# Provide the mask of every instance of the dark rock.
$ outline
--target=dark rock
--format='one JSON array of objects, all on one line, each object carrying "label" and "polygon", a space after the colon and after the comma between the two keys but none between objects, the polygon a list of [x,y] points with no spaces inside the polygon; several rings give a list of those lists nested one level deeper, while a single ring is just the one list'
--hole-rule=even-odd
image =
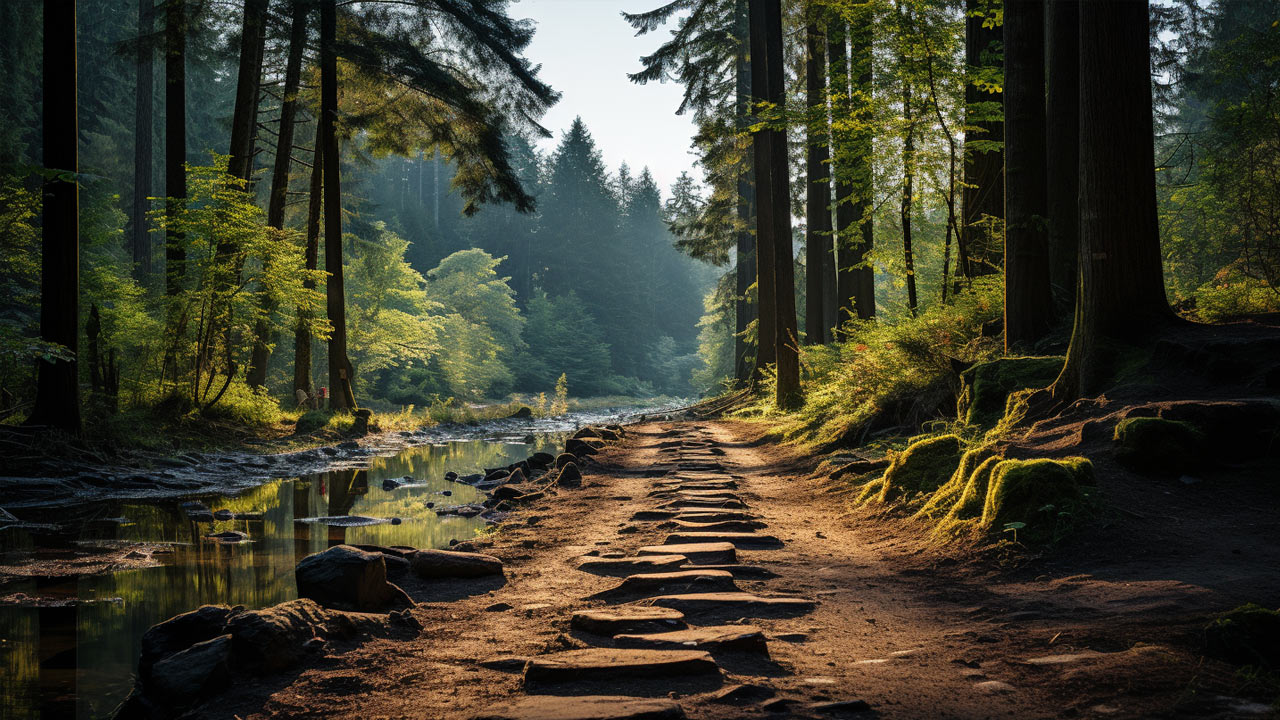
[{"label": "dark rock", "polygon": [[396,607],[412,606],[413,602],[402,590],[386,581],[386,565],[381,553],[366,552],[348,545],[339,545],[305,558],[298,564],[295,573],[299,597],[312,599],[328,607],[365,612],[382,610],[389,606]]},{"label": "dark rock", "polygon": [[232,651],[232,636],[224,634],[209,640],[199,642],[158,662],[152,667],[149,680],[145,684],[145,692],[156,701],[175,708],[187,707],[202,698],[221,690],[227,685],[229,677],[228,661]]},{"label": "dark rock", "polygon": [[845,715],[863,713],[870,711],[870,706],[865,700],[845,700],[843,701],[835,701],[816,703],[812,704],[807,707],[808,710],[822,714],[831,715]]},{"label": "dark rock", "polygon": [[325,447],[320,449],[325,455],[332,456],[336,456],[339,452],[338,448],[332,447]]},{"label": "dark rock", "polygon": [[470,474],[468,475],[457,477],[457,481],[466,484],[475,484],[484,481],[484,476],[480,474]]},{"label": "dark rock", "polygon": [[555,456],[544,452],[536,452],[528,458],[528,465],[538,468],[545,468],[550,466],[555,463]]},{"label": "dark rock", "polygon": [[507,416],[511,418],[523,419],[532,418],[533,416],[532,410],[527,406],[519,406],[511,415]]},{"label": "dark rock", "polygon": [[1231,610],[1216,619],[1204,629],[1205,654],[1230,663],[1271,669],[1280,668],[1280,611],[1272,610],[1250,603]]},{"label": "dark rock", "polygon": [[504,602],[498,602],[500,603],[495,603],[484,608],[485,612],[504,612],[513,609],[513,606]]},{"label": "dark rock", "polygon": [[650,633],[666,632],[686,628],[682,613],[667,608],[626,606],[614,609],[586,610],[575,612],[571,618],[571,627],[586,632],[610,637],[623,634]]},{"label": "dark rock", "polygon": [[355,450],[360,448],[359,442],[351,441],[345,441],[337,445],[338,449],[343,450]]},{"label": "dark rock", "polygon": [[226,629],[231,635],[237,668],[255,672],[278,672],[294,665],[303,659],[308,651],[306,643],[316,637],[326,638],[330,633],[352,636],[362,628],[372,630],[378,626],[378,622],[370,616],[357,616],[353,619],[341,613],[326,609],[310,599],[299,599],[259,610],[240,613],[229,622]]},{"label": "dark rock", "polygon": [[206,605],[192,611],[180,614],[153,626],[144,633],[141,639],[141,650],[138,668],[139,677],[145,682],[149,678],[152,667],[162,659],[192,646],[197,643],[209,640],[223,634],[228,620],[243,609],[220,605]]},{"label": "dark rock", "polygon": [[493,482],[500,481],[511,475],[511,472],[505,469],[498,469],[496,470],[490,470],[486,471],[486,475],[484,477],[484,482]]},{"label": "dark rock", "polygon": [[234,544],[248,541],[249,537],[246,533],[239,531],[225,531],[205,536],[206,540],[227,544]]},{"label": "dark rock", "polygon": [[711,702],[726,704],[743,704],[757,702],[771,698],[775,695],[775,691],[770,687],[752,684],[736,684],[723,689],[711,697]]},{"label": "dark rock", "polygon": [[451,482],[457,481],[458,477],[458,473],[451,471],[445,473],[444,480]]},{"label": "dark rock", "polygon": [[599,451],[597,447],[585,440],[576,438],[570,438],[565,445],[565,452],[579,457],[583,457],[596,454]]},{"label": "dark rock", "polygon": [[575,463],[568,463],[560,468],[554,479],[549,485],[572,488],[580,486],[582,481],[582,474]]},{"label": "dark rock", "polygon": [[556,469],[563,468],[566,464],[576,463],[578,460],[577,456],[566,452],[558,455],[554,460],[554,465]]},{"label": "dark rock", "polygon": [[483,554],[456,552],[429,549],[417,551],[411,559],[411,568],[420,577],[430,579],[455,577],[470,578],[503,574],[503,562],[495,557]]},{"label": "dark rock", "polygon": [[394,490],[400,487],[403,484],[399,481],[394,479],[387,478],[382,481],[382,489],[388,491]]},{"label": "dark rock", "polygon": [[219,509],[213,513],[213,516],[216,520],[223,521],[231,520],[235,518],[234,513],[228,509]]},{"label": "dark rock", "polygon": [[491,497],[495,500],[499,501],[516,498],[526,493],[526,488],[521,486],[508,484],[500,487],[493,491]]},{"label": "dark rock", "polygon": [[525,681],[551,683],[587,680],[615,680],[625,678],[681,677],[702,674],[719,674],[719,668],[707,652],[692,650],[631,650],[600,648],[572,650],[531,658],[525,669]]},{"label": "dark rock", "polygon": [[187,512],[188,519],[194,522],[213,522],[215,519],[213,513],[206,510],[193,510]]}]

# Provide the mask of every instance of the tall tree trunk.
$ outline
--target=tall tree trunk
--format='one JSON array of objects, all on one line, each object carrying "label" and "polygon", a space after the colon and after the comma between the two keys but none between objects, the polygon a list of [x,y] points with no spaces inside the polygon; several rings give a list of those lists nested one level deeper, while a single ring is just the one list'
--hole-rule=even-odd
[{"label": "tall tree trunk", "polygon": [[1079,279],[1074,330],[1064,369],[1051,391],[1056,402],[1065,402],[1096,393],[1113,373],[1116,345],[1137,343],[1173,319],[1164,290],[1159,241],[1154,168],[1153,121],[1148,48],[1148,3],[1086,0],[1079,5],[1080,169],[1079,194]]},{"label": "tall tree trunk", "polygon": [[[267,223],[272,228],[283,229],[293,148],[303,52],[305,48],[308,3],[304,0],[292,0],[290,36],[270,194],[268,202]],[[265,384],[272,343],[269,315],[276,309],[264,293],[262,307],[266,315],[256,321],[254,331],[254,344],[246,380],[251,387],[261,387]]]},{"label": "tall tree trunk", "polygon": [[[807,126],[806,263],[806,344],[822,344],[828,340],[832,323],[825,310],[826,278],[825,271],[830,265],[827,258],[833,253],[827,107],[825,36],[814,17],[807,27],[806,95],[809,112]],[[809,11],[816,14],[817,10],[811,4]]]},{"label": "tall tree trunk", "polygon": [[[908,307],[913,317],[918,313],[918,302],[912,232],[915,156],[914,119],[912,115],[912,90],[905,57],[899,56],[899,62],[903,69],[902,94],[903,115],[906,125],[903,148],[903,182],[900,209],[908,302]],[[947,279],[944,273],[942,286],[946,287]]]},{"label": "tall tree trunk", "polygon": [[135,64],[135,82],[134,173],[131,230],[131,247],[135,278],[143,282],[152,274],[152,244],[147,221],[153,169],[153,105],[154,99],[153,62],[154,54],[150,37],[154,30],[154,0],[138,0],[137,34],[139,39]]},{"label": "tall tree trunk", "polygon": [[828,26],[828,45],[832,125],[831,136],[832,174],[835,178],[835,223],[833,233],[833,262],[835,269],[834,291],[835,313],[830,322],[834,332],[854,315],[854,306],[848,300],[853,292],[854,279],[852,263],[853,226],[857,216],[857,208],[854,199],[855,189],[852,179],[852,169],[856,164],[852,141],[847,130],[839,129],[835,122],[848,117],[851,111],[849,58],[847,49],[848,25]]},{"label": "tall tree trunk", "polygon": [[[850,304],[859,319],[872,319],[875,315],[874,270],[870,258],[873,247],[873,223],[872,218],[873,202],[872,145],[873,135],[869,128],[864,127],[858,130],[853,139],[854,187],[857,200],[854,206],[854,214],[859,220],[859,234],[854,238],[847,291],[842,297]],[[856,26],[850,26],[850,75],[855,93],[865,108],[870,104],[872,93],[873,50],[872,39],[873,18],[871,7],[861,8],[862,16]]]},{"label": "tall tree trunk", "polygon": [[[737,218],[739,225],[736,241],[735,304],[735,379],[744,386],[751,381],[753,370],[746,335],[752,321],[757,318],[756,304],[750,301],[750,285],[755,282],[757,273],[755,236],[753,232],[755,210],[754,159],[749,155],[744,161],[744,166],[737,179]],[[736,105],[739,132],[745,132],[752,121],[752,78],[749,54],[749,21],[747,0],[735,0],[735,27],[738,45],[735,61]]]},{"label": "tall tree trunk", "polygon": [[235,101],[232,121],[228,173],[248,183],[252,175],[255,140],[257,133],[257,114],[265,38],[265,28],[268,0],[244,0],[241,43]]},{"label": "tall tree trunk", "polygon": [[[43,193],[40,326],[42,340],[64,346],[70,354],[69,359],[39,360],[35,404],[27,424],[51,426],[76,435],[81,431],[77,355],[78,350],[79,230],[78,180],[72,177],[56,177],[46,181]],[[78,173],[77,55],[76,0],[43,0],[43,164],[45,168],[73,175]]]},{"label": "tall tree trunk", "polygon": [[166,52],[165,73],[165,156],[166,210],[170,220],[165,239],[166,249],[166,295],[175,297],[181,290],[181,284],[185,274],[186,253],[182,234],[173,227],[173,219],[185,203],[187,195],[186,172],[186,112],[185,99],[186,13],[185,0],[167,0],[165,19]]},{"label": "tall tree trunk", "polygon": [[1047,204],[1050,258],[1050,276],[1057,316],[1065,317],[1068,309],[1073,307],[1077,277],[1078,233],[1079,127],[1079,0],[1050,0],[1048,6],[1046,132],[1047,154]]},{"label": "tall tree trunk", "polygon": [[1005,290],[1005,349],[1026,348],[1043,338],[1051,326],[1053,311],[1050,287],[1047,224],[1044,66],[1044,0],[1008,0],[1005,5],[1005,131],[1006,187]]},{"label": "tall tree trunk", "polygon": [[[777,318],[774,269],[773,228],[772,218],[773,212],[771,184],[769,141],[771,136],[769,131],[762,130],[752,133],[753,166],[757,202],[756,213],[756,253],[758,318],[757,333],[756,374],[760,375],[767,367],[776,363],[775,331]],[[750,12],[750,52],[752,68],[751,77],[753,104],[767,99],[769,89],[765,47],[764,4],[767,0],[749,0]]]},{"label": "tall tree trunk", "polygon": [[[980,13],[985,0],[966,0],[966,20],[965,43],[966,63],[970,76],[965,87],[965,99],[968,117],[965,134],[964,188],[962,194],[963,216],[961,232],[964,262],[959,270],[961,275],[970,278],[997,273],[1000,269],[1002,248],[997,229],[992,227],[992,218],[997,224],[1004,219],[1004,195],[1003,110],[1004,96],[998,83],[991,84],[991,91],[979,87],[977,83],[983,71],[998,68],[998,63],[993,57],[1003,43],[1003,26],[983,27],[984,18]],[[993,103],[994,106],[981,107],[979,103]]]},{"label": "tall tree trunk", "polygon": [[336,0],[321,0],[321,115],[319,124],[322,149],[326,270],[329,274],[326,289],[328,319],[332,327],[328,345],[330,408],[337,411],[354,411],[357,407],[353,390],[353,368],[347,355],[347,338],[345,318],[345,293],[343,280],[340,158],[336,128],[338,116],[338,99],[336,69]]},{"label": "tall tree trunk", "polygon": [[[794,273],[790,219],[789,172],[786,131],[775,119],[771,126],[754,134],[758,199],[758,229],[759,283],[762,287],[760,317],[762,356],[766,343],[773,342],[772,362],[776,363],[776,401],[779,407],[793,407],[800,399],[797,325],[795,312]],[[753,95],[781,109],[785,100],[783,41],[780,0],[751,0],[751,47],[753,62]],[[770,333],[765,333],[766,305],[763,291],[767,281],[771,296],[772,316]]]},{"label": "tall tree trunk", "polygon": [[[319,136],[317,136],[309,189],[309,200],[305,231],[306,237],[305,256],[306,270],[315,271],[318,265],[318,251],[323,195],[323,153]],[[293,386],[296,394],[299,389],[305,392],[308,398],[314,397],[312,373],[312,334],[309,326],[312,316],[310,307],[299,307],[295,329],[294,379]],[[304,287],[309,290],[315,289],[315,281],[308,277],[304,282]]]}]

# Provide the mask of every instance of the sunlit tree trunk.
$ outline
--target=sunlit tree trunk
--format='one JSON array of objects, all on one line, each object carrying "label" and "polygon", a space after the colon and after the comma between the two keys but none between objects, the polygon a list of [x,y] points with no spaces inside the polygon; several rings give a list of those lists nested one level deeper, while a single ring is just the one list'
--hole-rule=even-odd
[{"label": "sunlit tree trunk", "polygon": [[[854,182],[856,197],[854,212],[859,221],[859,232],[853,239],[846,289],[841,294],[842,300],[848,304],[861,320],[875,317],[874,269],[869,259],[873,249],[872,192],[872,131],[866,127],[858,129],[853,139]],[[858,23],[850,26],[850,75],[855,95],[864,107],[870,103],[872,94],[873,69],[872,18],[871,8],[863,8]]]},{"label": "sunlit tree trunk", "polygon": [[852,307],[848,302],[852,269],[849,263],[852,228],[856,218],[856,209],[854,201],[854,187],[849,176],[852,163],[851,144],[847,130],[839,130],[839,122],[850,115],[850,77],[847,44],[847,26],[832,24],[827,30],[832,124],[831,137],[831,174],[836,178],[835,185],[833,248],[834,287],[829,291],[834,301],[835,313],[830,320],[833,331],[837,330],[851,317]]},{"label": "sunlit tree trunk", "polygon": [[[917,314],[918,304],[912,231],[915,155],[915,126],[912,114],[912,95],[911,80],[907,72],[905,57],[900,56],[899,61],[903,66],[903,74],[901,95],[903,116],[906,123],[906,129],[903,141],[903,182],[900,206],[900,217],[902,229],[903,247],[909,310],[913,316]],[[949,281],[944,275],[943,286]]]},{"label": "sunlit tree trunk", "polygon": [[[317,137],[310,180],[308,209],[305,230],[306,239],[305,254],[306,270],[315,271],[318,265],[318,251],[323,195],[323,177],[322,148]],[[310,307],[303,307],[299,309],[295,328],[294,391],[303,390],[309,398],[314,396],[313,375],[312,345],[313,339],[309,324],[312,318]],[[309,278],[304,281],[304,287],[310,290],[315,289],[315,281]]]},{"label": "sunlit tree trunk", "polygon": [[1047,154],[1047,204],[1050,253],[1050,276],[1057,316],[1065,317],[1064,309],[1073,308],[1077,279],[1078,229],[1079,127],[1079,0],[1050,0],[1048,6],[1046,132]]},{"label": "sunlit tree trunk", "polygon": [[328,349],[330,408],[337,411],[351,411],[357,408],[353,390],[353,368],[347,356],[347,336],[345,318],[345,295],[343,279],[340,158],[336,128],[338,109],[336,46],[336,0],[321,0],[321,97],[320,132],[323,169],[325,264],[329,277],[326,285],[327,311],[331,327]]},{"label": "sunlit tree trunk", "polygon": [[[271,189],[268,203],[267,222],[270,227],[283,230],[288,193],[289,177],[291,168],[302,61],[306,38],[306,20],[308,4],[305,0],[293,0],[290,37],[273,170]],[[264,386],[271,353],[270,323],[265,316],[256,322],[254,330],[254,344],[246,380],[251,387]],[[264,309],[268,314],[275,309],[264,299]]]},{"label": "sunlit tree trunk", "polygon": [[[756,305],[750,299],[750,288],[757,276],[755,236],[753,232],[755,209],[754,162],[749,154],[737,179],[737,217],[740,227],[736,237],[735,306],[735,339],[734,344],[735,378],[741,385],[751,381],[753,370],[746,335],[751,322],[757,318]],[[735,59],[736,105],[739,131],[744,132],[750,123],[752,86],[751,64],[749,58],[749,25],[747,0],[735,0],[735,26],[739,50]]]},{"label": "sunlit tree trunk", "polygon": [[1079,279],[1074,330],[1064,369],[1051,391],[1056,402],[1066,402],[1098,392],[1114,370],[1113,351],[1117,345],[1138,343],[1174,319],[1163,286],[1155,190],[1153,120],[1148,47],[1148,3],[1083,0],[1079,7],[1080,166],[1079,195]]},{"label": "sunlit tree trunk", "polygon": [[251,179],[255,141],[257,133],[257,112],[265,38],[265,24],[268,0],[244,0],[241,42],[234,110],[232,121],[228,173],[247,182]]},{"label": "sunlit tree trunk", "polygon": [[27,424],[54,427],[77,435],[81,429],[77,355],[78,349],[79,232],[78,213],[78,151],[76,0],[45,0],[43,10],[43,166],[61,175],[47,179],[43,193],[40,327],[42,340],[65,347],[71,358],[39,361],[35,404]]},{"label": "sunlit tree trunk", "polygon": [[1053,314],[1050,288],[1047,222],[1044,58],[1044,0],[1009,0],[1005,6],[1005,149],[1006,171],[1005,304],[1005,349],[1026,348],[1043,338],[1051,326]]},{"label": "sunlit tree trunk", "polygon": [[179,294],[185,273],[186,254],[182,235],[171,223],[187,196],[186,171],[186,115],[185,98],[186,14],[185,0],[168,0],[165,9],[165,156],[166,209],[171,222],[166,231],[166,295],[173,296]]},{"label": "sunlit tree trunk", "polygon": [[152,271],[152,244],[147,221],[153,169],[153,104],[154,100],[153,61],[154,55],[150,37],[154,30],[154,0],[138,0],[137,24],[139,41],[135,61],[134,179],[131,225],[131,248],[135,277],[141,281],[148,279]]},{"label": "sunlit tree trunk", "polygon": [[[769,142],[774,131],[762,130],[752,134],[752,148],[756,198],[756,276],[758,311],[757,334],[756,374],[760,374],[769,366],[777,363],[775,342],[777,314],[774,265],[773,205],[772,200]],[[753,103],[767,100],[769,91],[764,17],[766,0],[749,0],[750,18],[750,31],[751,80]]]},{"label": "sunlit tree trunk", "polygon": [[[827,100],[825,36],[814,17],[807,26],[806,95],[809,112],[807,127],[808,131],[806,181],[806,344],[822,344],[828,340],[833,319],[826,317],[824,301],[826,293],[826,270],[830,265],[827,258],[833,253],[830,179],[829,174],[829,133],[827,125]],[[809,12],[816,13],[817,9],[811,6]]]},{"label": "sunlit tree trunk", "polygon": [[[966,0],[965,55],[971,76],[965,86],[965,103],[972,110],[977,103],[994,103],[998,105],[989,119],[978,119],[970,115],[965,133],[962,239],[964,260],[959,273],[968,278],[997,273],[1000,269],[1002,245],[992,229],[992,218],[998,223],[1004,219],[1004,155],[999,145],[1003,140],[1003,124],[1001,119],[1004,97],[1002,91],[989,92],[975,85],[976,76],[984,68],[999,64],[989,58],[998,51],[1003,40],[1003,26],[984,27],[984,17],[977,14],[984,5],[983,0]],[[978,144],[987,142],[997,145],[980,150]]]}]

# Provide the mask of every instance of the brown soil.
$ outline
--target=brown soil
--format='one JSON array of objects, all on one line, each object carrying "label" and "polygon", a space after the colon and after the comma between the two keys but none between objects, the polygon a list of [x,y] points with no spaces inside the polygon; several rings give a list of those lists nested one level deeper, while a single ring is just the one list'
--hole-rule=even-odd
[{"label": "brown soil", "polygon": [[[620,695],[676,698],[690,718],[809,717],[816,702],[863,700],[871,711],[849,717],[919,718],[1056,717],[1268,717],[1276,688],[1249,682],[1233,668],[1199,656],[1200,632],[1209,616],[1247,601],[1280,606],[1280,534],[1274,520],[1277,490],[1252,481],[1250,468],[1204,476],[1196,485],[1139,478],[1103,464],[1098,482],[1120,512],[1110,514],[1077,541],[1049,555],[1001,567],[990,553],[979,556],[926,549],[909,522],[848,509],[830,483],[809,479],[816,459],[760,439],[760,426],[720,421],[653,423],[630,428],[625,440],[595,457],[582,488],[563,491],[514,516],[482,549],[506,561],[506,578],[407,584],[424,631],[413,641],[373,640],[356,647],[330,646],[315,662],[295,673],[244,682],[197,713],[218,718],[470,718],[500,703],[531,695]],[[815,600],[813,612],[785,619],[749,618],[768,637],[768,658],[716,654],[722,673],[682,678],[576,682],[551,687],[523,683],[521,658],[610,643],[568,627],[573,611],[611,606],[585,597],[618,585],[619,580],[576,570],[583,555],[660,544],[672,530],[659,521],[632,521],[632,515],[665,502],[647,495],[676,462],[675,440],[710,440],[727,475],[737,479],[737,493],[783,548],[738,551],[738,562],[772,569],[777,578],[736,580],[744,592]],[[773,697],[718,703],[715,694],[735,684],[758,685]]]}]

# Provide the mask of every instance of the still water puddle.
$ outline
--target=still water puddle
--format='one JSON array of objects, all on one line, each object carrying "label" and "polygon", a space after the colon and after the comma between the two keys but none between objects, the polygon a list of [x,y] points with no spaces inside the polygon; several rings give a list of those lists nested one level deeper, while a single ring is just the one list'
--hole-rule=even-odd
[{"label": "still water puddle", "polygon": [[[542,435],[532,444],[477,440],[416,447],[390,457],[370,459],[368,469],[338,471],[272,481],[234,496],[199,495],[156,504],[110,502],[91,508],[96,521],[84,523],[77,535],[58,539],[70,549],[125,543],[163,543],[173,551],[156,556],[160,566],[92,576],[12,580],[0,584],[0,598],[26,596],[73,601],[58,608],[0,604],[0,718],[106,718],[130,690],[143,632],[154,623],[205,604],[225,604],[259,608],[295,598],[294,565],[305,556],[341,543],[445,547],[451,539],[468,540],[487,524],[482,519],[437,515],[426,503],[442,506],[483,501],[484,495],[472,487],[443,480],[446,471],[468,474],[518,461],[541,449],[553,452],[564,440],[558,435]],[[0,551],[10,558],[51,542],[19,530],[0,531]],[[212,510],[226,509],[251,518],[194,523],[180,505],[181,501],[200,500]],[[400,523],[345,527],[302,519],[348,515],[400,519]],[[205,540],[209,534],[229,531],[247,533],[249,542],[225,544]],[[382,480],[412,478],[410,486],[386,490]]]}]

